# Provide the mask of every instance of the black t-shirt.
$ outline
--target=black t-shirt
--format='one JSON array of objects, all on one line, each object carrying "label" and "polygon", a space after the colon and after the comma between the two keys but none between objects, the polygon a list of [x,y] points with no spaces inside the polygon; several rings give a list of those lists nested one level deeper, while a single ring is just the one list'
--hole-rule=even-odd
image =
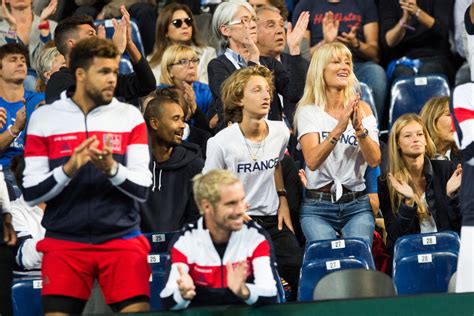
[{"label": "black t-shirt", "polygon": [[317,44],[323,39],[322,24],[325,13],[331,11],[335,14],[335,19],[340,21],[338,33],[339,35],[344,32],[348,33],[351,29],[354,26],[358,27],[357,32],[357,38],[365,43],[365,37],[363,31],[364,25],[375,22],[378,22],[378,15],[376,6],[373,0],[342,0],[338,2],[330,2],[327,0],[302,0],[297,6],[293,15],[293,26],[297,21],[299,16],[302,11],[310,11],[310,21],[308,25],[308,30],[310,31],[311,35],[310,45],[313,46]]}]

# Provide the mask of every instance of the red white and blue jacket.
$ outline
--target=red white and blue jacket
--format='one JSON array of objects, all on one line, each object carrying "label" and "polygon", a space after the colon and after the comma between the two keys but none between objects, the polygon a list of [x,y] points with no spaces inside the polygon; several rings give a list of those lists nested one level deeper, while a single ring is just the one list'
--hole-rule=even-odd
[{"label": "red white and blue jacket", "polygon": [[[112,239],[136,235],[139,230],[139,220],[138,203],[147,200],[147,189],[151,184],[151,174],[149,170],[149,153],[146,127],[142,116],[138,109],[128,104],[122,103],[114,99],[109,104],[98,106],[86,114],[63,92],[61,99],[49,105],[42,106],[33,113],[28,126],[25,149],[24,198],[29,205],[36,205],[41,202],[48,202],[42,223],[46,230],[46,237],[89,243],[101,243]],[[102,149],[107,134],[112,134],[113,146],[113,157],[119,164],[118,173],[113,177],[107,177],[90,162],[80,168],[71,179],[63,172],[63,166],[73,154],[74,149],[86,139],[96,135]]]},{"label": "red white and blue jacket", "polygon": [[[204,221],[202,216],[196,223],[186,225],[177,238],[171,250],[171,257],[172,263],[166,285],[160,295],[163,308],[177,310],[192,306],[242,304],[257,305],[277,302],[276,276],[273,268],[275,264],[269,239],[266,232],[259,226],[253,222],[245,223],[239,231],[232,232],[224,253],[223,258],[221,258],[214,245],[209,232],[204,226]],[[246,284],[250,292],[249,298],[244,301],[232,293],[227,287],[227,271],[226,264],[237,262],[247,261],[249,269]],[[179,276],[178,265],[192,277],[196,290],[196,295],[192,301],[184,300],[180,293],[177,282]]]}]

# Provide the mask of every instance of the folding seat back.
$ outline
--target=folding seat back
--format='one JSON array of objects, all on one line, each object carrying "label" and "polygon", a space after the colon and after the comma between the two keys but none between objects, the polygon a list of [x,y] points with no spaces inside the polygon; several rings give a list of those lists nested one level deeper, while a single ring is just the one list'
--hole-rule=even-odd
[{"label": "folding seat back", "polygon": [[319,281],[314,291],[313,300],[320,300],[343,299],[364,298],[370,298],[396,296],[396,292],[391,278],[387,275],[379,271],[360,269],[349,269],[336,271],[325,276]]},{"label": "folding seat back", "polygon": [[152,273],[150,277],[150,295],[151,293],[150,302],[150,308],[153,310],[159,310],[161,306],[160,301],[160,294],[165,286],[167,272],[170,267],[171,259],[169,254],[149,254],[148,261],[152,269]]},{"label": "folding seat back", "polygon": [[399,79],[393,83],[391,90],[391,97],[389,115],[389,126],[391,127],[398,117],[406,113],[414,113],[418,114],[425,103],[431,98],[437,96],[449,96],[450,94],[449,86],[447,81],[442,75],[430,75],[428,76],[416,76]]},{"label": "folding seat back", "polygon": [[399,238],[396,243],[394,249],[394,262],[408,255],[413,254],[431,253],[435,252],[446,251],[451,252],[457,255],[459,253],[460,241],[459,235],[455,232],[449,231],[442,231],[442,232],[418,234],[407,235]]},{"label": "folding seat back", "polygon": [[43,315],[43,312],[41,294],[42,282],[41,277],[21,277],[13,279],[12,290],[12,296],[13,316],[37,316]]},{"label": "folding seat back", "polygon": [[346,239],[323,240],[310,242],[306,244],[303,262],[304,265],[315,260],[326,260],[330,258],[338,259],[345,258],[352,258],[356,257],[366,262],[367,266],[371,269],[375,269],[375,265],[371,254],[371,250],[365,241],[360,238],[344,238]]},{"label": "folding seat back", "polygon": [[170,244],[175,235],[179,232],[177,231],[173,231],[169,232],[162,232],[146,233],[142,234],[146,237],[150,244],[151,248],[150,253],[157,253],[155,254],[161,253],[168,252]]},{"label": "folding seat back", "polygon": [[333,258],[329,258],[326,260],[314,260],[302,266],[300,276],[297,301],[311,301],[313,298],[313,292],[319,281],[325,276],[335,271],[347,269],[372,269],[365,260],[355,257],[349,258],[341,258],[337,259]]},{"label": "folding seat back", "polygon": [[373,113],[377,120],[378,123],[379,121],[378,114],[376,108],[374,99],[373,94],[373,90],[366,84],[362,82],[359,83],[360,87],[361,100],[365,102],[370,106]]},{"label": "folding seat back", "polygon": [[452,252],[448,251],[443,252],[436,252],[420,254],[413,254],[402,257],[394,263],[393,272],[393,281],[397,291],[398,295],[429,293],[445,293],[447,292],[450,279],[457,269],[457,262],[458,256]]}]

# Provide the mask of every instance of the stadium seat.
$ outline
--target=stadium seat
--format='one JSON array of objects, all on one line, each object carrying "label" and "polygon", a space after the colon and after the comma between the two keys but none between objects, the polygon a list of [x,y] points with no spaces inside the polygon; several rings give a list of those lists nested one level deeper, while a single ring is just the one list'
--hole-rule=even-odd
[{"label": "stadium seat", "polygon": [[150,253],[152,253],[156,254],[168,252],[170,243],[175,235],[179,232],[177,231],[172,231],[170,232],[165,232],[145,233],[143,234],[148,240],[150,244],[151,248]]},{"label": "stadium seat", "polygon": [[448,289],[448,285],[451,277],[457,268],[457,254],[447,251],[419,254],[414,254],[403,257],[394,262],[393,273],[393,279],[398,295],[429,293],[446,293]]},{"label": "stadium seat", "polygon": [[37,316],[43,315],[42,303],[41,294],[42,282],[41,277],[37,276],[38,277],[21,277],[13,279],[12,292],[12,296],[13,316]]},{"label": "stadium seat", "polygon": [[447,81],[443,76],[437,75],[430,75],[428,76],[416,76],[399,79],[393,83],[391,90],[391,95],[389,115],[389,126],[390,128],[397,118],[403,114],[408,113],[414,113],[418,114],[425,103],[431,98],[435,96],[449,96],[450,94],[449,86]]},{"label": "stadium seat", "polygon": [[335,271],[349,269],[370,269],[370,268],[366,261],[355,257],[350,258],[346,258],[322,260],[315,260],[303,265],[301,269],[298,294],[298,301],[312,301],[314,290],[320,280],[325,276]]},{"label": "stadium seat", "polygon": [[373,95],[373,90],[366,84],[362,82],[359,83],[360,87],[361,100],[365,102],[370,105],[372,111],[377,120],[378,123],[379,121],[379,120],[377,112]]},{"label": "stadium seat", "polygon": [[460,241],[459,235],[455,232],[449,231],[441,231],[443,232],[406,235],[398,239],[394,248],[394,262],[408,255],[413,254],[429,253],[443,251],[448,251],[457,254],[459,253]]},{"label": "stadium seat", "polygon": [[315,260],[327,260],[330,258],[336,259],[349,258],[357,258],[365,262],[369,269],[375,269],[375,265],[372,257],[370,248],[364,240],[360,238],[344,238],[346,239],[323,240],[310,242],[306,244],[303,261],[303,265],[304,265]]},{"label": "stadium seat", "polygon": [[391,278],[383,272],[363,269],[351,269],[349,270],[339,270],[325,276],[319,281],[314,291],[313,300],[349,299],[354,298],[364,298],[387,297],[396,295],[395,289]]},{"label": "stadium seat", "polygon": [[150,306],[151,310],[160,310],[161,306],[160,298],[160,294],[162,290],[166,284],[166,280],[167,272],[171,263],[170,255],[165,253],[166,254],[150,254],[148,257],[148,261],[152,269],[152,273],[150,277],[150,295],[151,293],[150,302]]}]

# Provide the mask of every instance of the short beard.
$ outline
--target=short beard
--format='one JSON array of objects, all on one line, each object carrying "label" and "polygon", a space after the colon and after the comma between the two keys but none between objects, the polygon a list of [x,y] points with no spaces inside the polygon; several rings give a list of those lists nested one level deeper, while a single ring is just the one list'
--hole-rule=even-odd
[{"label": "short beard", "polygon": [[85,93],[88,98],[92,100],[95,105],[98,106],[108,104],[112,101],[112,97],[110,100],[105,99],[101,93],[99,92],[93,91],[86,89],[85,88]]}]

